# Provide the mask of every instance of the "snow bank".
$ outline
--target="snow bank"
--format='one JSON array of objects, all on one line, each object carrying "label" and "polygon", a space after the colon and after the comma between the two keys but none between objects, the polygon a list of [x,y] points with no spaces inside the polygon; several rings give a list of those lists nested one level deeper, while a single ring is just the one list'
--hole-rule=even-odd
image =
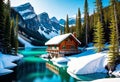
[{"label": "snow bank", "polygon": [[1,60],[1,57],[0,60],[0,69],[3,68],[4,68],[3,63]]},{"label": "snow bank", "polygon": [[12,70],[6,69],[1,69],[0,67],[0,76],[8,74],[14,72]]},{"label": "snow bank", "polygon": [[87,56],[83,56],[83,57],[76,58],[68,62],[68,67],[67,71],[72,73],[75,74],[87,74],[99,72],[106,73],[107,71],[105,68],[106,63],[107,65],[107,59],[106,61],[107,58],[106,53],[98,53],[91,55]]},{"label": "snow bank", "polygon": [[4,68],[8,68],[9,69],[17,66],[17,65],[9,61],[4,61],[3,59],[3,64]]},{"label": "snow bank", "polygon": [[60,57],[58,58],[54,58],[50,60],[57,63],[66,63],[70,60],[68,58],[64,57]]},{"label": "snow bank", "polygon": [[120,82],[120,78],[103,78],[105,79],[100,79],[92,81],[93,82]]},{"label": "snow bank", "polygon": [[92,48],[87,48],[87,51],[83,51],[82,53],[70,56],[67,58],[71,59],[80,57],[85,56],[91,55],[96,53],[96,50],[95,52],[94,47],[90,47]]},{"label": "snow bank", "polygon": [[11,62],[13,62],[22,58],[22,56],[21,55],[15,56],[9,55],[5,55],[0,52],[0,76],[3,75],[8,74],[14,71],[10,70],[9,69],[14,67],[18,65],[15,64]]},{"label": "snow bank", "polygon": [[116,70],[113,72],[111,73],[115,76],[118,77],[120,77],[120,63],[118,66],[117,64]]}]

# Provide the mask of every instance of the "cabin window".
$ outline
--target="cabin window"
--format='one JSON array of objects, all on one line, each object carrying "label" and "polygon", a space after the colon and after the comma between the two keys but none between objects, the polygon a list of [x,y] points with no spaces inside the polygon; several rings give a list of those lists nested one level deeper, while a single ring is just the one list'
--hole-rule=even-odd
[{"label": "cabin window", "polygon": [[50,46],[50,49],[52,49],[52,46]]},{"label": "cabin window", "polygon": [[66,49],[66,46],[64,45],[63,44],[62,49]]},{"label": "cabin window", "polygon": [[75,49],[75,46],[73,45],[72,44],[71,49]]},{"label": "cabin window", "polygon": [[69,37],[67,41],[70,42],[70,41]]},{"label": "cabin window", "polygon": [[54,50],[55,49],[58,47],[54,46]]}]

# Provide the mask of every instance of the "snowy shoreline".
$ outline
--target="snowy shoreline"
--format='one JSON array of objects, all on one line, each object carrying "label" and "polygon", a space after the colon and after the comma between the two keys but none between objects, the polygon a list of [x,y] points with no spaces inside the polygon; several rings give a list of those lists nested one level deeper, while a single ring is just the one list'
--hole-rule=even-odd
[{"label": "snowy shoreline", "polygon": [[11,55],[7,54],[8,55],[2,54],[0,51],[0,76],[8,74],[13,72],[14,71],[10,69],[13,68],[17,66],[17,64],[13,63],[13,62],[18,60],[22,58],[23,56],[19,54],[16,56]]},{"label": "snowy shoreline", "polygon": [[[108,57],[107,56],[108,51],[105,51],[98,53],[95,52],[94,47],[91,47],[87,48],[87,50],[79,54],[74,55],[70,56],[63,57],[59,58],[52,59],[51,61],[53,61],[56,65],[60,66],[60,63],[66,62],[67,64],[67,68],[68,66],[67,71],[69,73],[71,73],[75,75],[91,74],[94,73],[103,73],[107,74],[108,72],[109,71],[105,69],[105,65],[106,66],[108,62],[107,61]],[[118,64],[115,70],[115,71],[112,72],[112,76],[113,75],[117,77],[120,77],[120,64]]]}]

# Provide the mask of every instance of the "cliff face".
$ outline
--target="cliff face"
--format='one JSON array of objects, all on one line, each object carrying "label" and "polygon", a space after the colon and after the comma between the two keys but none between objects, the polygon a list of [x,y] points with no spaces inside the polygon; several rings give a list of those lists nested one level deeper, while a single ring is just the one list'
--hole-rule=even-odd
[{"label": "cliff face", "polygon": [[61,25],[60,27],[60,25],[58,21],[57,23],[57,19],[54,17],[50,19],[48,14],[45,12],[44,12],[39,15],[38,15],[34,12],[34,8],[32,7],[30,3],[27,3],[16,7],[12,7],[11,10],[11,18],[14,18],[15,20],[17,14],[19,19],[18,22],[19,20],[19,34],[20,34],[26,38],[31,40],[30,42],[34,45],[44,45],[45,42],[49,39],[57,35],[59,35]]}]

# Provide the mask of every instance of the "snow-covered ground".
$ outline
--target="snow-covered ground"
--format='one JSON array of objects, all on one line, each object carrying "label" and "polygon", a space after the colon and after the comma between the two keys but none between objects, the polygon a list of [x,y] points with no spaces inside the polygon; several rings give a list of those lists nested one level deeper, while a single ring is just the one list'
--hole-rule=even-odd
[{"label": "snow-covered ground", "polygon": [[92,81],[93,82],[120,82],[120,78],[103,78],[105,79],[100,79]]},{"label": "snow-covered ground", "polygon": [[116,70],[113,72],[111,73],[115,76],[118,77],[120,77],[120,63],[118,66],[117,64]]},{"label": "snow-covered ground", "polygon": [[0,52],[0,76],[3,75],[8,74],[14,71],[10,70],[10,68],[12,68],[16,66],[18,66],[14,63],[13,62],[20,59],[21,57],[22,59],[22,55],[15,56],[9,55],[5,55]]},{"label": "snow-covered ground", "polygon": [[97,53],[95,54],[89,55],[87,56],[79,57],[75,59],[72,59],[72,60],[68,62],[68,67],[67,71],[72,72],[74,74],[87,74],[99,72],[101,73],[105,73],[108,71],[105,69],[106,63],[107,65],[106,59],[107,61],[106,53]]},{"label": "snow-covered ground", "polygon": [[[56,65],[58,64],[59,67],[60,62],[64,62],[63,61],[67,62],[67,67],[68,65],[67,72],[73,74],[78,75],[82,74],[81,75],[85,74],[100,73],[105,73],[109,72],[105,69],[105,67],[107,64],[107,58],[108,60],[107,55],[108,51],[107,50],[99,53],[96,53],[94,49],[96,48],[92,47],[88,47],[85,52],[84,50],[82,53],[66,57],[53,59],[52,61],[57,63]],[[120,77],[120,66],[119,64],[116,68],[116,69],[112,74],[118,77]]]}]

